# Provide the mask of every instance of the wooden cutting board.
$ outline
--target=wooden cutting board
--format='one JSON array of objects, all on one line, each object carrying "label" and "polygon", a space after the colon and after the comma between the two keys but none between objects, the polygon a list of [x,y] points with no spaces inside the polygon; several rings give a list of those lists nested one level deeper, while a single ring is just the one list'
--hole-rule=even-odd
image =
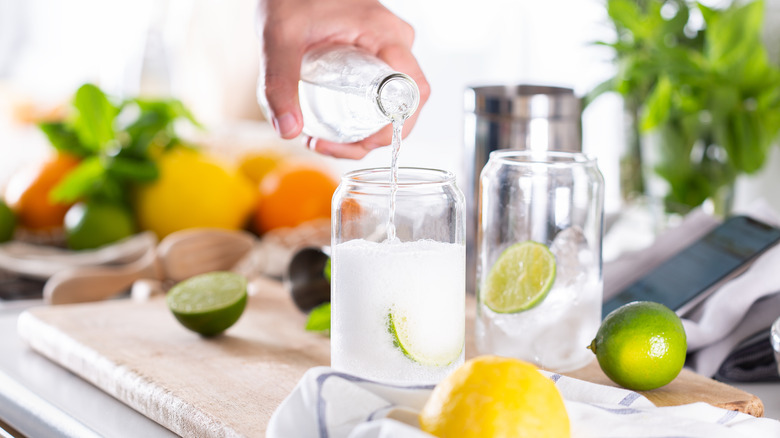
[{"label": "wooden cutting board", "polygon": [[[18,326],[19,334],[32,348],[176,433],[185,436],[263,436],[271,414],[292,389],[306,370],[314,366],[329,364],[329,340],[323,336],[303,331],[305,316],[296,309],[279,282],[263,281],[239,322],[222,336],[206,339],[184,329],[168,311],[162,298],[140,303],[127,300],[114,300],[94,303],[33,308],[21,314]],[[684,370],[675,381],[663,388],[642,393],[659,406],[677,405],[700,401],[758,416],[763,415],[763,405],[756,396]],[[611,384],[593,361],[589,366],[568,375],[599,383]],[[468,298],[467,355],[474,356],[473,331],[474,299]]]}]

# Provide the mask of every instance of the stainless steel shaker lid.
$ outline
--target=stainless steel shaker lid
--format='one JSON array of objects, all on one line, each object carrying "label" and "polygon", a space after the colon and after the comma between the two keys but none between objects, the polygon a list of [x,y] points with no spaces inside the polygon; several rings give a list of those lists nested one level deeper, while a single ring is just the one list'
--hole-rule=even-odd
[{"label": "stainless steel shaker lid", "polygon": [[574,94],[572,89],[560,87],[529,85],[514,85],[512,86],[488,86],[470,87],[466,93],[464,109],[468,112],[474,113],[482,117],[495,117],[515,119],[530,119],[534,118],[557,119],[580,119],[580,101]]}]

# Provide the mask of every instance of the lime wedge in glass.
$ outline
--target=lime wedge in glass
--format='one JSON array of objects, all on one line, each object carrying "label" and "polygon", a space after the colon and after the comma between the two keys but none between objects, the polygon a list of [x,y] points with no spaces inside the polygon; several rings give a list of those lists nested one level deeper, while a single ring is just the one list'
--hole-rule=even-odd
[{"label": "lime wedge in glass", "polygon": [[532,241],[525,241],[511,246],[502,253],[488,274],[481,293],[483,302],[493,311],[499,313],[514,313],[530,309],[542,302],[550,290],[555,280],[556,272],[556,259],[546,245]]},{"label": "lime wedge in glass", "polygon": [[393,307],[388,314],[388,331],[392,334],[393,345],[401,350],[405,356],[414,361],[429,366],[445,366],[459,358],[463,350],[464,340],[463,332],[446,330],[433,318],[426,318],[423,312],[409,312]]},{"label": "lime wedge in glass", "polygon": [[211,272],[193,277],[176,284],[169,292],[166,298],[167,305],[177,320],[187,328],[204,336],[213,336],[223,332],[237,321],[245,309],[247,300],[247,281],[243,276],[230,272]]}]

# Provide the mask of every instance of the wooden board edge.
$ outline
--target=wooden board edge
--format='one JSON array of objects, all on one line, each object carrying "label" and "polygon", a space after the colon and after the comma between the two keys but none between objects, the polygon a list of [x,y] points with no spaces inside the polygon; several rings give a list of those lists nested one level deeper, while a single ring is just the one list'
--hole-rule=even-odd
[{"label": "wooden board edge", "polygon": [[241,436],[236,431],[205,413],[191,406],[171,392],[159,389],[142,376],[119,364],[113,362],[102,356],[96,351],[80,343],[66,335],[36,316],[36,309],[27,309],[20,314],[17,321],[17,332],[20,338],[34,351],[66,369],[152,420],[181,436],[191,436],[195,433],[204,430],[219,431],[222,436]]},{"label": "wooden board edge", "polygon": [[[763,402],[756,396],[745,391],[696,373],[688,369],[683,369],[678,377],[666,386],[657,389],[646,391],[636,391],[657,406],[673,406],[702,401],[716,407],[731,410],[736,410],[757,417],[763,416],[764,410]],[[619,387],[606,376],[594,360],[584,367],[574,371],[560,374],[590,382],[608,386]],[[713,400],[709,394],[713,393],[713,388],[718,388],[722,394],[728,394],[726,401],[720,400]]]}]

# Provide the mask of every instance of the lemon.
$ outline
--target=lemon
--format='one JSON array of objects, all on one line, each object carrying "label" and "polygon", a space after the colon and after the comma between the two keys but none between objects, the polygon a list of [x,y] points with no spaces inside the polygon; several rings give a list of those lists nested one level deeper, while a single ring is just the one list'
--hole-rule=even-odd
[{"label": "lemon", "polygon": [[394,346],[400,349],[407,358],[424,365],[435,366],[446,366],[459,358],[463,349],[465,335],[456,335],[443,329],[437,321],[431,319],[424,312],[412,312],[393,307],[388,314],[388,329],[392,336]]},{"label": "lemon", "polygon": [[501,254],[489,272],[481,293],[483,302],[492,310],[498,313],[514,313],[532,308],[542,302],[550,290],[554,282],[556,274],[556,264],[555,257],[547,247],[543,244],[532,241],[527,241],[513,244]]},{"label": "lemon", "polygon": [[259,184],[265,176],[287,159],[279,152],[268,149],[248,153],[240,158],[238,167],[239,171],[243,174],[255,184]]},{"label": "lemon", "polygon": [[677,315],[667,307],[659,303],[644,301],[638,301],[621,306],[606,316],[589,348],[596,354],[599,365],[607,376],[616,383],[626,388],[634,390],[651,390],[668,384],[679,374],[685,362],[687,346],[686,335],[682,323]]},{"label": "lemon", "polygon": [[558,438],[570,436],[570,423],[563,399],[552,381],[540,373],[536,367],[518,359],[493,356],[481,356],[466,362],[437,385],[418,417],[422,430],[440,438],[450,437],[467,438],[504,438]]},{"label": "lemon", "polygon": [[178,321],[187,328],[204,336],[212,336],[223,332],[234,324],[240,317],[246,307],[247,297],[247,282],[244,277],[236,273],[219,271],[199,275],[180,282],[171,289],[166,298],[167,305]]},{"label": "lemon", "polygon": [[160,177],[155,181],[139,188],[134,199],[134,203],[138,224],[141,229],[154,231],[160,239],[173,232],[188,228],[207,227],[230,229],[239,229],[243,228],[255,206],[257,195],[257,191],[249,180],[237,171],[204,154],[194,150],[180,148],[164,154],[159,159]]}]

